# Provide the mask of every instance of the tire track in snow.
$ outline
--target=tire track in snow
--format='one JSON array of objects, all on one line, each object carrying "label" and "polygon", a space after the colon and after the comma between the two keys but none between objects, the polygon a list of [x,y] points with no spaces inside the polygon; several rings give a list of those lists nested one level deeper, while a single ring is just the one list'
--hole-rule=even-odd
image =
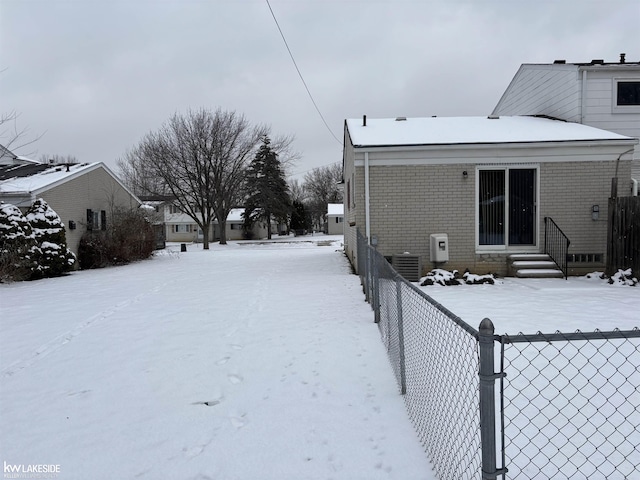
[{"label": "tire track in snow", "polygon": [[1,370],[2,377],[10,377],[19,372],[29,367],[50,354],[58,350],[78,336],[86,329],[98,322],[105,319],[122,310],[132,305],[141,301],[145,297],[156,294],[163,288],[176,281],[172,281],[155,287],[128,300],[123,301],[96,314],[84,321],[79,323],[73,328],[57,336],[48,342],[41,345],[30,354],[14,362]]}]

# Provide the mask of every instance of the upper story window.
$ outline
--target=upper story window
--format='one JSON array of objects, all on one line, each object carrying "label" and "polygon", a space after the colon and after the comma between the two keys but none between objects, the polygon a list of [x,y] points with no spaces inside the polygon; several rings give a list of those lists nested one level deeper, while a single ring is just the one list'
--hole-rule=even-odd
[{"label": "upper story window", "polygon": [[612,113],[635,114],[640,114],[640,78],[614,78],[612,88]]},{"label": "upper story window", "polygon": [[617,106],[640,106],[640,81],[617,81]]}]

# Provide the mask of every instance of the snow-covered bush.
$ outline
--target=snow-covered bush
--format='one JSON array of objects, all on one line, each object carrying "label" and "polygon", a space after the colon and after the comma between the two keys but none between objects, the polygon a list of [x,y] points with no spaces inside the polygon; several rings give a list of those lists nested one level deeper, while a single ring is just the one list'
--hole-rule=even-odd
[{"label": "snow-covered bush", "polygon": [[495,279],[492,274],[480,275],[473,274],[466,270],[461,279],[458,271],[454,270],[451,272],[441,269],[434,269],[420,280],[420,285],[423,286],[437,285],[450,286],[454,286],[462,284],[476,285],[477,284],[495,284]]},{"label": "snow-covered bush", "polygon": [[422,286],[428,286],[432,285],[437,284],[445,286],[451,286],[460,285],[459,274],[457,270],[453,270],[453,272],[441,269],[432,269],[426,276],[421,279],[420,284]]},{"label": "snow-covered bush", "polygon": [[32,228],[35,240],[40,249],[41,253],[37,260],[40,268],[34,277],[38,276],[49,277],[59,276],[71,270],[76,261],[75,256],[67,247],[66,240],[65,228],[58,214],[42,199],[37,199],[26,214],[26,218]]},{"label": "snow-covered bush", "polygon": [[631,268],[625,270],[619,269],[615,274],[608,278],[603,272],[593,272],[585,275],[585,278],[593,280],[604,280],[608,283],[615,286],[637,286],[639,282],[638,283],[638,278],[634,276]]},{"label": "snow-covered bush", "polygon": [[26,280],[38,276],[41,269],[37,259],[43,254],[36,242],[35,235],[31,226],[18,207],[7,203],[0,203],[0,281],[2,282]]},{"label": "snow-covered bush", "polygon": [[103,231],[86,232],[82,237],[79,245],[78,258],[81,269],[87,269],[100,268],[108,266],[125,264],[138,260],[149,258],[153,253],[155,242],[155,235],[152,227],[145,217],[144,212],[139,210],[116,210],[108,228]]}]

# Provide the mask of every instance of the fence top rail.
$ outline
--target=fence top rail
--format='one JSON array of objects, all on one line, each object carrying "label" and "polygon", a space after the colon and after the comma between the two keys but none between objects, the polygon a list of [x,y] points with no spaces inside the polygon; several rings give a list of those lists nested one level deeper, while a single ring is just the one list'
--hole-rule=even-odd
[{"label": "fence top rail", "polygon": [[416,286],[414,283],[410,282],[397,273],[389,263],[389,267],[393,274],[394,279],[398,280],[404,283],[416,293],[428,302],[435,308],[445,315],[465,331],[477,339],[479,334],[478,330],[474,328],[441,304],[436,301],[425,292]]},{"label": "fence top rail", "polygon": [[524,334],[520,333],[514,336],[506,335],[496,335],[496,340],[506,344],[515,343],[549,342],[582,340],[586,341],[595,340],[603,340],[640,338],[640,329],[636,327],[631,330],[622,330],[616,329],[612,331],[601,331],[597,330],[593,332],[581,332],[579,329],[572,333],[564,333],[557,331],[552,334],[545,334],[538,332],[535,334]]}]

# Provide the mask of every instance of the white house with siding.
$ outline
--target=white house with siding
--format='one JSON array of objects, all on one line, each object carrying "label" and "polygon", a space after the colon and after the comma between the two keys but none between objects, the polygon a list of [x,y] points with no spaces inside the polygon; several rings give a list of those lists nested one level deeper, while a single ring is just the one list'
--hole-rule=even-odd
[{"label": "white house with siding", "polygon": [[137,209],[141,204],[140,200],[102,163],[63,164],[57,165],[27,162],[0,166],[0,201],[15,205],[25,212],[38,197],[44,199],[58,215],[66,227],[66,237],[68,248],[77,255],[80,239],[87,230],[104,230],[110,222],[114,209]]},{"label": "white house with siding", "polygon": [[328,204],[327,215],[327,234],[332,235],[340,235],[344,234],[344,204]]},{"label": "white house with siding", "polygon": [[[640,139],[640,61],[628,61],[624,53],[617,62],[607,62],[598,59],[585,63],[568,63],[564,60],[557,60],[550,64],[523,64],[513,78],[493,111],[492,115],[542,115],[582,124]],[[632,178],[640,181],[640,146],[636,145],[635,151],[627,154],[628,159],[633,156]]]}]

